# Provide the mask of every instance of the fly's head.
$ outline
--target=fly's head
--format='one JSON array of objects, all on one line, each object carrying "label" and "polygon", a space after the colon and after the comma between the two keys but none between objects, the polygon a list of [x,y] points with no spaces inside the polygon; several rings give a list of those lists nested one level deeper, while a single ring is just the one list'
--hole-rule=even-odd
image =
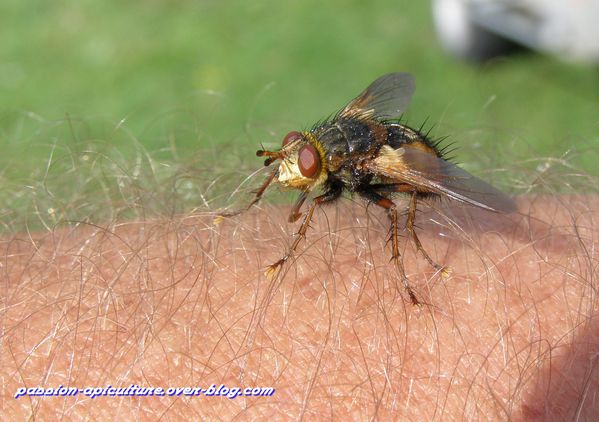
[{"label": "fly's head", "polygon": [[265,166],[268,166],[277,160],[281,160],[275,176],[275,180],[284,187],[298,189],[305,191],[310,191],[324,183],[327,177],[326,164],[324,159],[325,155],[322,146],[311,132],[302,132],[292,131],[287,134],[283,140],[282,147],[279,151],[268,151],[260,150],[256,152],[257,156],[264,156],[268,157],[265,161]]}]

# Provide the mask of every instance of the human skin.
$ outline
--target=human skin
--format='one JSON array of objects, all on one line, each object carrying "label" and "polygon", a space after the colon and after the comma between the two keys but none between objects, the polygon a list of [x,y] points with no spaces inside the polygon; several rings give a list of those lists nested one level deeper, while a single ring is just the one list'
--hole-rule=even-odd
[{"label": "human skin", "polygon": [[[142,417],[241,419],[291,419],[512,420],[599,420],[599,372],[596,368],[599,349],[598,286],[599,198],[589,196],[519,197],[517,213],[506,216],[444,202],[432,204],[436,211],[421,205],[417,220],[419,237],[432,258],[453,270],[448,278],[435,273],[404,235],[401,240],[405,270],[423,306],[411,305],[390,259],[390,245],[386,245],[388,222],[384,211],[344,199],[315,213],[312,226],[294,257],[272,281],[264,276],[264,267],[281,257],[298,225],[286,223],[287,207],[261,207],[214,225],[214,215],[209,213],[135,222],[63,225],[50,232],[22,234],[3,240],[0,267],[2,281],[0,395],[3,418]],[[126,387],[132,384],[148,387],[208,387],[212,384],[234,387],[274,387],[275,393],[268,397],[84,397],[14,397],[18,387]]]}]

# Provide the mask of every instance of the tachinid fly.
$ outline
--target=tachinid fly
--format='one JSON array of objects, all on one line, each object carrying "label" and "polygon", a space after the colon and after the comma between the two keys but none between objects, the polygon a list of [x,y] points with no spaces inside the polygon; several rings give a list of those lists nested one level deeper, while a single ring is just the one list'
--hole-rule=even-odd
[{"label": "tachinid fly", "polygon": [[[410,286],[400,258],[398,234],[399,230],[399,216],[397,207],[390,197],[395,193],[404,193],[409,199],[406,227],[416,247],[434,268],[446,274],[448,270],[434,262],[422,246],[414,229],[414,223],[418,200],[427,197],[445,197],[491,211],[508,213],[515,210],[515,204],[510,198],[490,185],[446,160],[438,146],[419,131],[400,123],[396,120],[408,106],[415,89],[414,77],[407,73],[390,73],[379,78],[333,117],[309,131],[291,131],[284,137],[281,148],[276,151],[257,150],[257,156],[266,157],[266,167],[280,159],[279,166],[271,172],[246,209],[257,203],[271,183],[278,183],[284,187],[298,189],[300,194],[291,211],[289,222],[297,221],[303,214],[303,220],[292,245],[283,257],[267,268],[266,275],[273,276],[294,253],[305,234],[316,207],[337,200],[344,190],[357,194],[366,200],[386,209],[390,220],[392,256],[411,301],[415,304],[419,303]],[[300,211],[311,192],[318,188],[323,193],[310,200],[306,210]],[[242,211],[221,213],[224,217],[238,214]]]}]

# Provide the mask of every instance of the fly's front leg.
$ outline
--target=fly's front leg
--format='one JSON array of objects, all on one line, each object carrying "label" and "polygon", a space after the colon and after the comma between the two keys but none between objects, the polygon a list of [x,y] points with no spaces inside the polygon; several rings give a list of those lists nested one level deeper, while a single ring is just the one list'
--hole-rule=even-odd
[{"label": "fly's front leg", "polygon": [[288,222],[292,223],[298,220],[301,216],[302,215],[300,211],[299,211],[301,207],[305,201],[308,195],[308,191],[303,191],[298,198],[295,203],[293,207],[288,218]]},{"label": "fly's front leg", "polygon": [[360,195],[369,201],[374,203],[379,206],[386,209],[391,223],[390,237],[392,245],[392,256],[391,260],[394,262],[402,280],[405,289],[413,305],[419,305],[420,303],[410,285],[401,260],[401,256],[399,250],[399,219],[396,205],[388,198],[383,196],[372,190],[365,190],[360,192]]},{"label": "fly's front leg", "polygon": [[214,220],[214,224],[218,224],[226,217],[231,217],[236,216],[250,209],[254,205],[259,202],[262,196],[266,190],[278,173],[278,169],[274,169],[265,180],[259,189],[255,192],[255,196],[253,200],[244,208],[234,211],[225,211],[218,214]]},{"label": "fly's front leg", "polygon": [[[310,205],[306,213],[299,229],[291,246],[285,255],[266,269],[265,274],[268,278],[272,278],[285,262],[293,256],[301,240],[304,238],[316,207],[324,203],[332,201],[336,199],[340,196],[341,192],[340,188],[335,187],[323,194],[315,198]],[[297,210],[295,206],[290,217],[290,221],[292,216],[297,215]],[[296,205],[297,206],[298,202],[304,202],[301,195]]]}]

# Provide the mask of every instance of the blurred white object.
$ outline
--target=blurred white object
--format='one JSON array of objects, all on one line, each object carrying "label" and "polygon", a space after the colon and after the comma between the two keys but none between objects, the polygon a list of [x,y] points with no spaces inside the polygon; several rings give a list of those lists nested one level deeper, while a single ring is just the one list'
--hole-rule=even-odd
[{"label": "blurred white object", "polygon": [[533,49],[557,55],[567,60],[599,63],[599,0],[433,0],[433,16],[439,37],[444,47],[458,57],[479,60],[490,57],[501,52],[510,41],[521,44]]}]

